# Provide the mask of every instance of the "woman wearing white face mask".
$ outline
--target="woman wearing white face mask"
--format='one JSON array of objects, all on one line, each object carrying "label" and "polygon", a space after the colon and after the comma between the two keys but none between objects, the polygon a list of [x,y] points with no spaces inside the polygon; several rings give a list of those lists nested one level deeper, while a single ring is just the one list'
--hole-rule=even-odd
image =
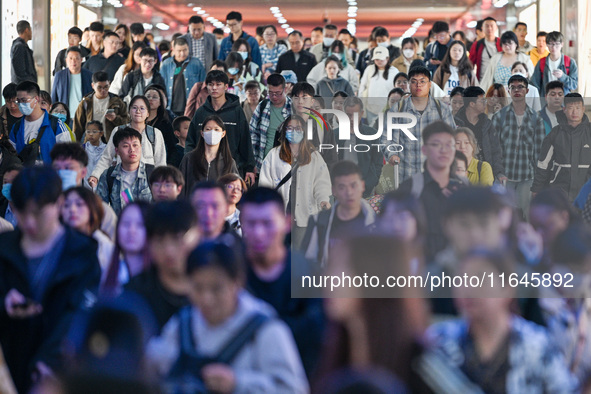
[{"label": "woman wearing white face mask", "polygon": [[393,67],[397,68],[400,72],[408,74],[412,61],[418,59],[423,60],[423,58],[417,54],[417,50],[418,44],[416,40],[412,37],[405,37],[402,42],[402,54],[394,60],[391,64]]},{"label": "woman wearing white face mask", "polygon": [[226,129],[223,121],[218,115],[211,115],[204,119],[200,138],[195,149],[189,153],[185,155],[180,164],[179,169],[183,174],[186,183],[183,189],[183,193],[187,198],[193,189],[193,185],[202,181],[216,181],[221,177],[230,173],[239,174],[236,164],[230,153],[230,148],[226,136]]},{"label": "woman wearing white face mask", "polygon": [[[309,217],[316,214],[321,210],[330,209],[329,198],[331,194],[331,183],[327,165],[320,154],[315,149],[311,142],[305,138],[304,132],[306,122],[295,114],[286,119],[276,132],[280,144],[272,149],[266,157],[261,168],[259,180],[259,186],[277,189],[283,196],[287,211],[291,212],[293,221],[291,237],[292,247],[299,248],[304,236]],[[294,197],[295,201],[290,201],[290,197]]]},{"label": "woman wearing white face mask", "polygon": [[236,40],[232,46],[232,52],[237,52],[242,58],[244,63],[242,67],[242,75],[246,82],[250,80],[255,80],[261,84],[261,91],[264,91],[265,87],[262,83],[262,78],[263,74],[257,63],[253,62],[251,56],[251,48],[247,40],[240,38]]}]

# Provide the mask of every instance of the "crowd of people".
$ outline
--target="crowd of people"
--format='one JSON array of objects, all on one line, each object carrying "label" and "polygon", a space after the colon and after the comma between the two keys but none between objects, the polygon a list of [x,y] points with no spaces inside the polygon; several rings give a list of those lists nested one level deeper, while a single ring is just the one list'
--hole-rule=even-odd
[{"label": "crowd of people", "polygon": [[[499,35],[498,22],[490,16],[478,22],[473,44],[443,21],[435,22],[423,44],[409,36],[396,48],[386,28],[375,26],[363,51],[353,34],[330,23],[306,34],[295,29],[282,41],[275,26],[260,26],[252,36],[243,30],[242,15],[234,10],[226,15],[227,37],[220,28],[207,33],[202,17],[192,16],[182,31],[157,44],[140,22],[108,29],[101,21],[68,30],[68,45],[55,58],[51,93],[40,89],[29,41],[33,35],[30,22],[20,20],[11,52],[12,82],[3,87],[0,114],[0,295],[3,299],[0,314],[0,392],[331,393],[370,392],[389,393],[507,393],[580,392],[591,385],[591,363],[591,128],[577,84],[577,62],[562,52],[564,37],[560,32],[538,32],[535,47],[526,41],[527,25],[521,22]],[[410,285],[389,298],[374,298],[366,287],[334,297],[327,288],[301,297],[301,277],[326,274],[362,276],[373,265],[379,271],[421,276],[443,274],[572,277],[572,282],[483,288],[458,287],[431,294]]]}]

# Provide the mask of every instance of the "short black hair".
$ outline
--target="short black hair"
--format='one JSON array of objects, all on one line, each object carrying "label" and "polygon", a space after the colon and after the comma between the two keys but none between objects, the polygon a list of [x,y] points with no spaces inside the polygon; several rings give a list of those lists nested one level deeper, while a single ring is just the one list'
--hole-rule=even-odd
[{"label": "short black hair", "polygon": [[188,42],[184,37],[180,36],[176,38],[175,38],[172,43],[173,47],[176,46],[189,46]]},{"label": "short black hair", "polygon": [[408,74],[408,78],[409,80],[413,77],[419,75],[423,75],[427,77],[431,82],[431,73],[428,68],[427,68],[423,66],[418,66],[414,67],[411,67]]},{"label": "short black hair", "polygon": [[104,33],[104,26],[101,22],[97,21],[90,23],[89,30],[92,31]]},{"label": "short black hair", "polygon": [[40,208],[50,204],[55,204],[58,200],[62,192],[62,183],[61,179],[55,170],[48,166],[26,167],[17,175],[12,183],[11,192],[12,202],[16,210],[23,211],[29,201],[33,202]]},{"label": "short black hair", "polygon": [[[254,80],[249,80],[244,86],[244,91],[250,91],[248,90],[259,89],[260,91],[260,86],[258,81]],[[274,86],[276,85],[271,85]]]},{"label": "short black hair", "polygon": [[188,24],[204,24],[204,21],[202,17],[198,15],[195,15],[191,16],[188,22]]},{"label": "short black hair", "polygon": [[140,57],[149,56],[156,60],[158,60],[158,56],[156,50],[150,47],[145,47],[147,48],[143,48],[140,53]]},{"label": "short black hair", "polygon": [[224,195],[225,197],[226,193],[225,188],[221,185],[213,181],[201,181],[203,182],[198,182],[193,188],[191,191],[191,197],[194,196],[197,191],[202,190],[217,190],[221,191]]},{"label": "short black hair", "polygon": [[482,21],[483,23],[487,21],[491,21],[495,22],[495,24],[497,23],[496,19],[490,16],[485,18]]},{"label": "short black hair", "polygon": [[443,121],[436,121],[431,123],[424,128],[422,132],[423,144],[426,144],[429,140],[434,134],[445,133],[455,137],[454,129],[450,125]]},{"label": "short black hair", "polygon": [[460,86],[456,86],[455,89],[454,87],[450,93],[450,98],[453,97],[458,94],[463,97],[463,94],[465,90],[466,89]]},{"label": "short black hair", "polygon": [[518,74],[512,74],[507,83],[507,86],[510,86],[511,83],[516,82],[523,82],[525,85],[527,89],[528,86],[528,79],[522,75]]},{"label": "short black hair", "polygon": [[295,84],[294,83],[292,90],[292,96],[294,97],[301,93],[307,94],[313,97],[314,97],[315,93],[315,90],[313,86],[306,82],[299,82]]},{"label": "short black hair", "polygon": [[281,74],[277,73],[272,73],[267,79],[267,84],[275,87],[280,86],[284,88],[286,86],[286,82],[284,77]]},{"label": "short black hair", "polygon": [[4,96],[5,101],[7,101],[16,97],[17,95],[17,86],[14,82],[10,82],[3,88],[2,92],[3,98]]},{"label": "short black hair", "polygon": [[262,36],[265,28],[268,26],[266,25],[260,25],[256,27],[255,32],[256,35]]},{"label": "short black hair", "polygon": [[464,162],[466,166],[466,170],[468,167],[468,160],[465,154],[462,152],[458,150],[456,150],[455,153],[455,160],[460,160]]},{"label": "short black hair", "polygon": [[408,81],[410,79],[408,75],[408,74],[402,72],[398,72],[400,73],[397,73],[394,79],[393,84],[395,85],[397,80],[401,78],[403,78],[407,80]]},{"label": "short black hair", "polygon": [[224,34],[224,30],[220,28],[217,28],[213,29],[212,33],[215,35],[216,34],[222,34],[222,35]]},{"label": "short black hair", "polygon": [[484,20],[478,20],[476,24],[475,29],[477,31],[482,31],[482,28]]},{"label": "short black hair", "polygon": [[191,122],[191,118],[190,118],[186,116],[179,116],[174,119],[172,123],[173,131],[179,131],[181,126],[182,122],[187,122],[185,121]]},{"label": "short black hair", "polygon": [[221,270],[230,278],[235,281],[243,281],[245,276],[245,271],[244,262],[237,253],[235,249],[220,242],[213,242],[209,241],[202,243],[191,252],[187,260],[187,275],[191,275],[197,271],[204,268],[216,268]]},{"label": "short black hair", "polygon": [[479,96],[485,96],[486,94],[484,90],[478,86],[468,86],[464,91],[463,95],[464,99],[464,103],[465,105],[476,101]]},{"label": "short black hair", "polygon": [[389,38],[390,36],[388,31],[385,27],[379,26],[378,26],[373,30],[372,34],[374,38],[380,37],[384,37],[384,36]]},{"label": "short black hair", "polygon": [[71,46],[73,47],[69,47],[66,51],[66,57],[69,53],[74,52],[76,52],[80,54],[81,58],[82,57],[82,53],[80,47],[76,46]]},{"label": "short black hair", "polygon": [[557,31],[554,31],[547,34],[546,39],[547,42],[558,42],[563,43],[564,41],[564,37],[562,33]]},{"label": "short black hair", "polygon": [[333,98],[338,97],[347,98],[350,96],[347,93],[341,90],[338,91],[333,94]]},{"label": "short black hair", "polygon": [[181,199],[173,201],[164,201],[153,204],[148,211],[145,223],[146,232],[148,237],[171,235],[184,234],[197,225],[197,219],[195,211],[189,201]]},{"label": "short black hair", "polygon": [[242,197],[239,204],[241,208],[248,204],[261,205],[269,203],[272,203],[276,205],[283,214],[285,208],[284,201],[281,195],[276,190],[264,187],[256,187],[248,190]]},{"label": "short black hair", "polygon": [[239,22],[243,21],[242,20],[242,16],[240,12],[234,11],[232,11],[226,15],[226,21],[231,20],[235,20]]},{"label": "short black hair", "polygon": [[548,33],[544,31],[539,31],[536,36],[536,38],[543,37],[547,37],[547,35]]},{"label": "short black hair", "polygon": [[165,53],[171,50],[171,42],[167,40],[162,40],[158,45],[158,49],[160,52],[161,53]]},{"label": "short black hair", "polygon": [[107,31],[109,32],[105,32],[103,36],[103,41],[110,37],[114,37],[117,40],[119,40],[119,38],[118,34],[112,31]]},{"label": "short black hair", "polygon": [[64,160],[71,159],[76,161],[80,163],[83,167],[87,167],[89,159],[88,155],[81,144],[74,142],[69,142],[65,143],[56,143],[50,152],[50,158],[52,162],[56,160]]},{"label": "short black hair", "polygon": [[141,142],[142,141],[142,137],[140,133],[136,130],[130,127],[126,127],[122,129],[118,129],[117,131],[112,138],[113,138],[113,144],[115,148],[118,148],[119,144],[123,141],[127,139],[137,139]]},{"label": "short black hair", "polygon": [[345,28],[341,29],[338,33],[338,35],[345,34],[349,35],[349,36],[353,37],[353,36],[349,30]]},{"label": "short black hair", "polygon": [[518,39],[515,33],[511,31],[506,31],[501,35],[500,40],[501,45],[502,45],[509,42],[515,42],[517,46],[517,48],[519,48],[519,44]]},{"label": "short black hair", "polygon": [[145,33],[145,30],[143,24],[141,23],[135,22],[137,23],[132,23],[129,28],[130,28],[130,30],[131,34],[136,35]]},{"label": "short black hair", "polygon": [[332,24],[327,24],[324,26],[324,30],[333,30],[337,31],[338,29],[336,25]]},{"label": "short black hair", "polygon": [[560,88],[562,90],[564,90],[564,83],[560,81],[556,80],[557,81],[552,81],[545,85],[545,93],[548,94],[549,90]]},{"label": "short black hair", "polygon": [[106,72],[102,71],[98,71],[94,73],[92,77],[92,81],[93,83],[104,82],[109,82],[109,76]]},{"label": "short black hair", "polygon": [[346,160],[342,160],[337,162],[332,165],[330,173],[331,183],[333,186],[337,177],[346,176],[356,174],[363,180],[363,175],[359,166],[355,163],[351,161]]},{"label": "short black hair", "polygon": [[86,123],[86,127],[93,125],[96,125],[100,132],[104,132],[103,122],[97,120],[93,120]]},{"label": "short black hair", "polygon": [[317,31],[322,33],[323,32],[323,28],[319,26],[317,26],[310,31],[313,32]]},{"label": "short black hair", "polygon": [[24,20],[20,20],[17,24],[17,34],[20,35],[24,33],[29,27],[30,30],[31,26],[30,23],[28,21]]},{"label": "short black hair", "polygon": [[407,93],[405,91],[400,88],[394,88],[389,91],[388,96],[389,97],[394,94],[400,94],[398,95],[403,96]]},{"label": "short black hair", "polygon": [[443,216],[447,219],[456,215],[469,213],[477,215],[497,214],[504,206],[502,198],[499,194],[495,193],[489,188],[485,187],[472,186],[470,187],[462,188],[453,193],[447,200],[444,206]]},{"label": "short black hair", "polygon": [[566,94],[564,98],[564,104],[565,106],[569,104],[581,102],[584,108],[584,100],[581,94],[573,92],[570,93]]},{"label": "short black hair", "polygon": [[229,84],[229,79],[226,73],[220,70],[212,70],[207,73],[206,77],[205,82],[206,85],[213,82],[219,82],[225,84]]},{"label": "short black hair", "polygon": [[154,182],[170,181],[174,183],[178,186],[184,186],[185,184],[183,175],[178,168],[170,165],[164,166],[159,166],[153,169],[153,170],[149,177],[149,184],[151,187]]},{"label": "short black hair", "polygon": [[79,36],[79,38],[82,38],[83,33],[82,30],[75,26],[69,29],[67,34],[70,35],[70,34]]},{"label": "short black hair", "polygon": [[228,68],[227,64],[224,61],[217,59],[212,62],[211,67],[215,66],[219,68],[220,67],[222,67],[225,73],[226,71],[227,73]]},{"label": "short black hair", "polygon": [[[288,34],[288,37],[293,36],[300,36],[298,37],[303,38],[303,33],[302,35],[301,31],[297,30],[293,30],[292,32]],[[321,31],[323,30],[321,29],[320,29]]]},{"label": "short black hair", "polygon": [[40,99],[43,101],[47,102],[49,105],[50,107],[52,104],[52,100],[51,96],[49,92],[44,90],[40,90],[39,95]]},{"label": "short black hair", "polygon": [[523,22],[517,22],[514,27],[515,30],[518,26],[524,26],[527,30],[527,24]]},{"label": "short black hair", "polygon": [[24,91],[35,96],[40,96],[40,89],[38,84],[34,82],[30,81],[23,81],[16,86],[16,91],[18,92],[20,91]]},{"label": "short black hair", "polygon": [[432,30],[434,34],[435,34],[443,32],[449,32],[449,25],[447,22],[441,21],[437,21],[433,23]]}]

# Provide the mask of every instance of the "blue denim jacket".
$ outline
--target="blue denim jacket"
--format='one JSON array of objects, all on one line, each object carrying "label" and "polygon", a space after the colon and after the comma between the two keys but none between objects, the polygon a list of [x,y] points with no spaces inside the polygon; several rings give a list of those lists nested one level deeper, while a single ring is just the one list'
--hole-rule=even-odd
[{"label": "blue denim jacket", "polygon": [[[183,62],[184,70],[185,82],[186,98],[188,99],[190,91],[194,84],[198,82],[203,82],[205,79],[205,69],[202,62],[197,58],[193,57],[189,57]],[[163,62],[160,69],[160,73],[164,79],[166,85],[166,89],[168,101],[167,109],[169,109],[172,102],[172,95],[176,65],[174,57],[170,57]]]}]

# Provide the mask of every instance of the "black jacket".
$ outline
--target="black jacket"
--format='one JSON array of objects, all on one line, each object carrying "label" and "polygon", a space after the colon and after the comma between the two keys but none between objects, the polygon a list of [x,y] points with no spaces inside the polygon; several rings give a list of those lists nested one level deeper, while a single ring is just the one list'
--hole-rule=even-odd
[{"label": "black jacket", "polygon": [[576,198],[583,185],[591,178],[591,124],[585,114],[583,120],[576,128],[571,127],[564,116],[557,116],[559,123],[544,139],[535,171],[534,179],[531,191],[536,193],[549,186],[561,188],[567,193],[571,202]]},{"label": "black jacket", "polygon": [[295,59],[295,55],[291,49],[279,57],[277,65],[276,72],[279,73],[284,70],[291,70],[296,74],[298,82],[305,82],[308,74],[317,63],[315,56],[309,52],[303,50],[299,52],[300,57],[296,63]]},{"label": "black jacket", "polygon": [[32,81],[37,83],[37,73],[33,56],[33,52],[22,38],[18,37],[13,41],[10,54],[11,58],[11,78],[12,82],[18,85],[20,82],[27,81]]},{"label": "black jacket", "polygon": [[93,74],[98,71],[103,71],[107,73],[109,77],[109,81],[113,81],[114,77],[120,66],[124,64],[125,60],[122,55],[118,52],[112,55],[108,58],[105,58],[104,51],[102,51],[96,55],[92,56],[84,63],[83,68],[90,70]]},{"label": "black jacket", "polygon": [[189,128],[185,148],[185,153],[191,152],[197,145],[197,143],[201,137],[201,131],[205,118],[211,115],[217,115],[222,118],[226,127],[226,137],[230,147],[230,151],[232,156],[235,161],[241,175],[244,176],[246,172],[253,172],[255,164],[254,156],[248,123],[238,97],[229,93],[225,93],[226,103],[217,111],[213,109],[211,96],[208,96],[204,104],[196,111]]},{"label": "black jacket", "polygon": [[[65,244],[58,262],[51,274],[46,291],[40,302],[43,308],[42,313],[35,317],[21,320],[15,320],[8,317],[3,302],[0,306],[0,342],[10,371],[18,391],[27,392],[31,384],[31,375],[37,361],[42,361],[54,370],[60,367],[60,346],[74,315],[83,308],[91,306],[94,300],[94,293],[98,288],[101,272],[97,256],[97,243],[92,239],[66,226],[65,231]],[[4,300],[9,290],[16,289],[26,297],[33,298],[26,258],[20,246],[22,234],[19,229],[0,235],[0,297]]]},{"label": "black jacket", "polygon": [[[465,108],[461,108],[456,115],[454,119],[458,127],[466,127],[472,130],[477,137],[478,143],[480,151],[477,157],[478,160],[485,161],[491,165],[495,179],[505,174],[501,147],[497,130],[493,126],[491,121],[484,113],[479,116],[478,124],[474,125],[468,121],[465,112]],[[478,138],[478,134],[482,136],[481,140]]]},{"label": "black jacket", "polygon": [[[122,99],[126,97],[129,93],[133,91],[138,83],[143,83],[145,84],[141,70],[142,69],[137,69],[127,74],[124,79],[122,83],[121,89],[119,95]],[[166,86],[164,79],[158,71],[154,71],[152,79],[150,85],[155,85]],[[148,86],[144,86],[144,90]]]},{"label": "black jacket", "polygon": [[[362,147],[357,154],[357,162],[362,174],[362,178],[365,182],[365,190],[364,197],[367,198],[373,195],[372,191],[378,183],[381,173],[383,165],[383,153],[378,151],[377,147],[371,145],[371,141],[364,141],[355,136],[350,140],[352,145],[357,144],[362,144],[370,146],[370,150],[366,152]],[[337,143],[339,147],[338,156],[338,160],[344,160],[345,154],[344,148],[346,140],[340,140],[338,137],[339,133],[339,129],[335,129],[334,134],[337,139]],[[360,124],[359,129],[360,133],[364,135],[374,135],[376,130],[366,125]],[[352,147],[351,152],[355,152]]]}]

